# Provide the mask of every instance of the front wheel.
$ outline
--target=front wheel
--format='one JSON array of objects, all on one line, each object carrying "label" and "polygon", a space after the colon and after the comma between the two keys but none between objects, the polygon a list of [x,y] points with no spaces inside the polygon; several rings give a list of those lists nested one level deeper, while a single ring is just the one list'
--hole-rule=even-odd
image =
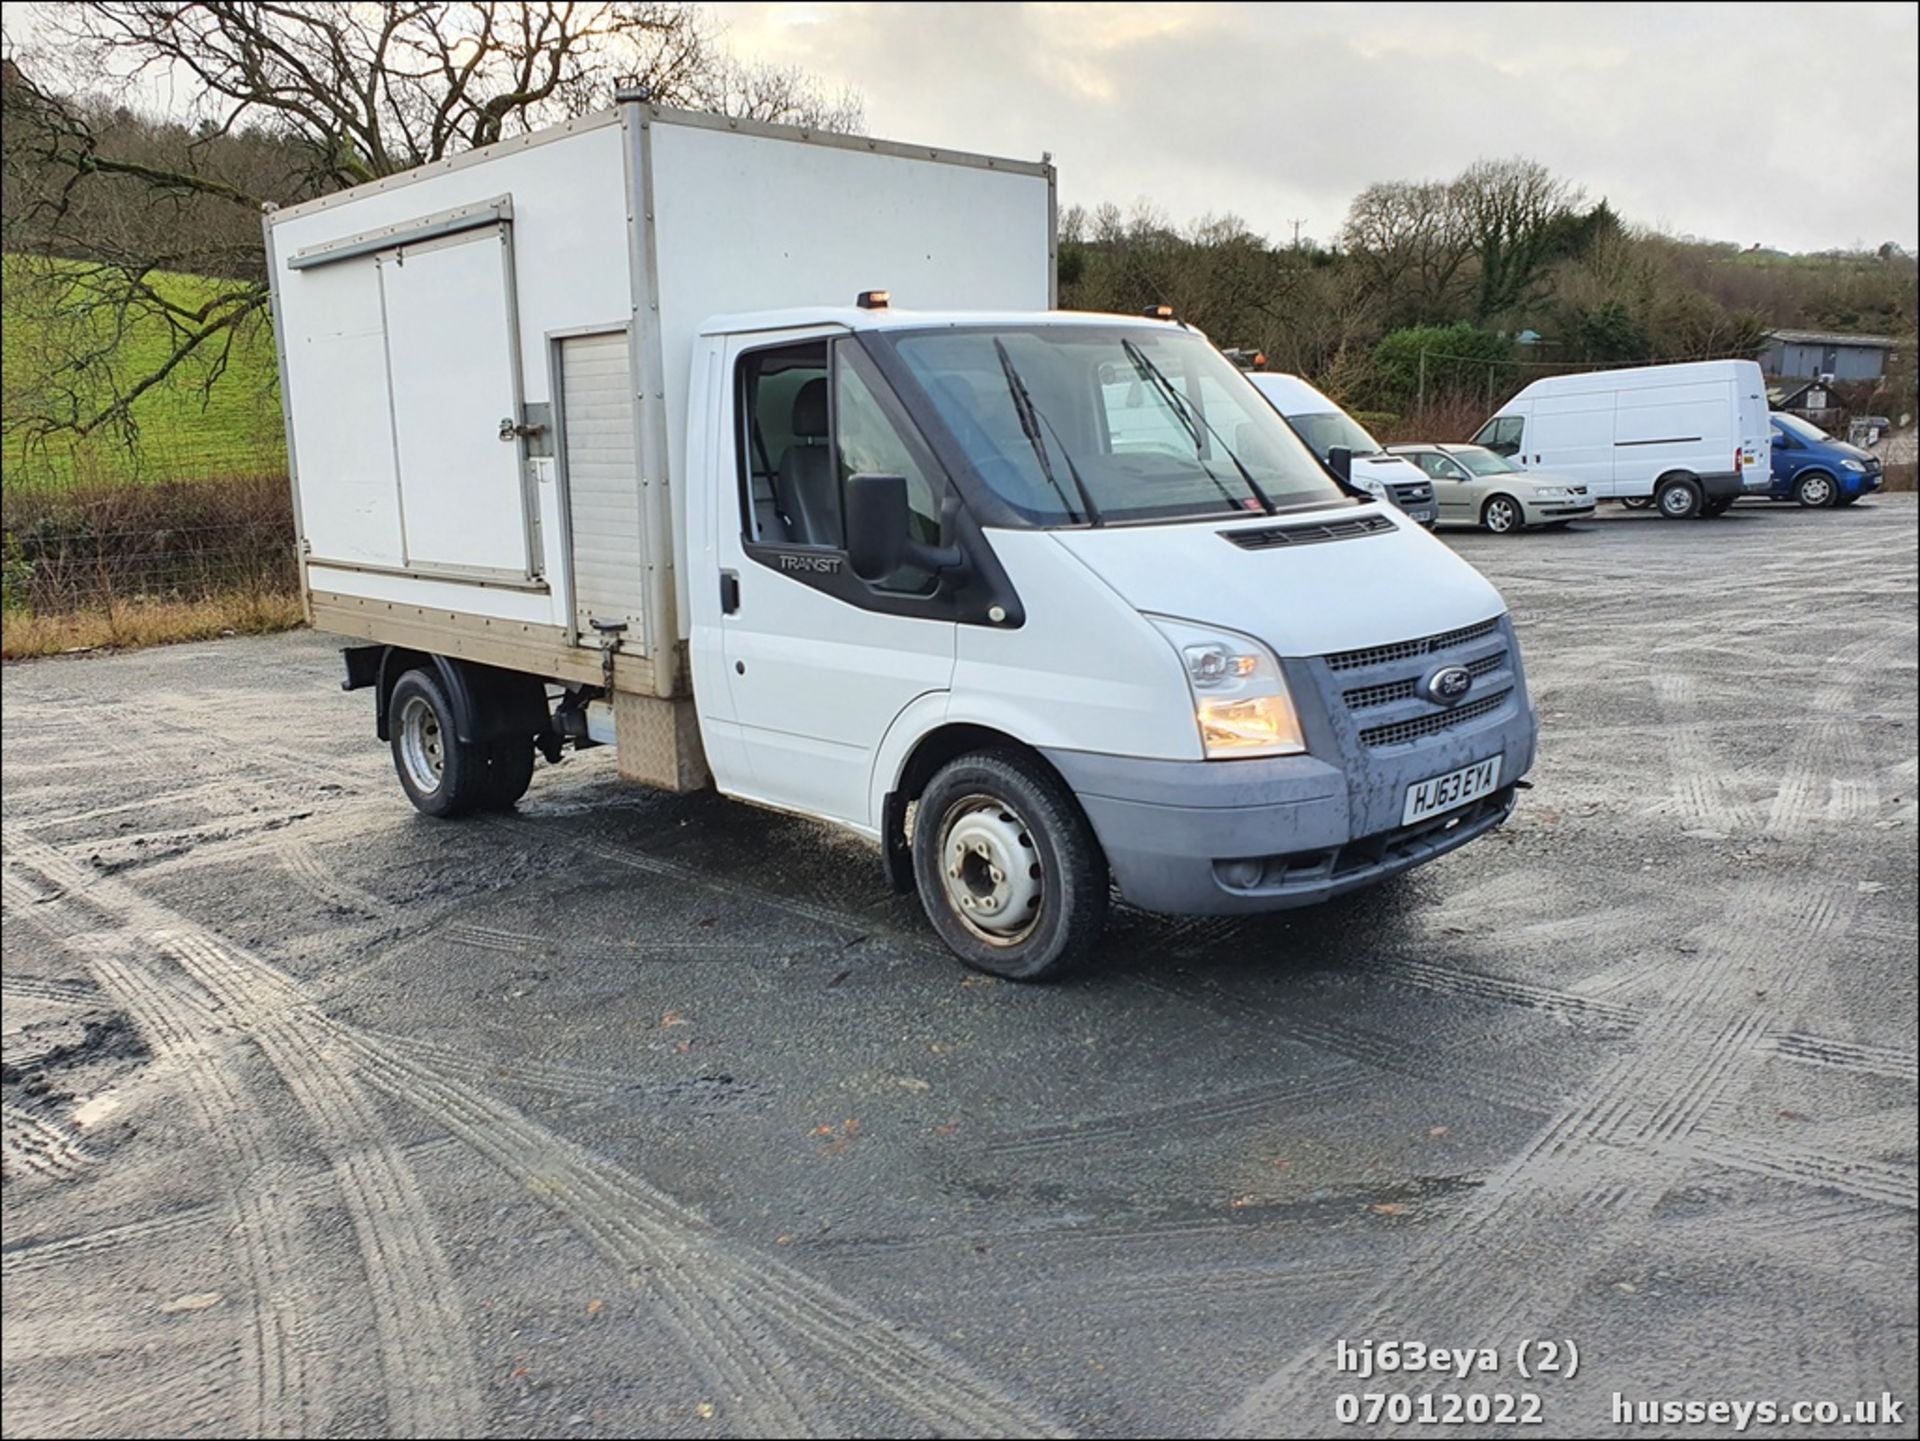
[{"label": "front wheel", "polygon": [[924,911],[943,941],[966,965],[1013,980],[1049,980],[1091,955],[1104,926],[1108,904],[1108,870],[1097,841],[1072,795],[1050,770],[1030,756],[1016,750],[991,750],[962,755],[938,771],[917,801],[911,859]]},{"label": "front wheel", "polygon": [[1652,496],[1633,496],[1621,498],[1620,503],[1628,509],[1646,509],[1652,505],[1653,501]]},{"label": "front wheel", "polygon": [[1836,499],[1837,489],[1831,477],[1819,472],[1808,472],[1797,478],[1794,485],[1794,498],[1799,505],[1805,508],[1825,508],[1833,505]]},{"label": "front wheel", "polygon": [[1510,497],[1503,495],[1496,495],[1487,501],[1483,510],[1482,523],[1489,532],[1500,535],[1515,534],[1524,527],[1524,514],[1517,502]]}]

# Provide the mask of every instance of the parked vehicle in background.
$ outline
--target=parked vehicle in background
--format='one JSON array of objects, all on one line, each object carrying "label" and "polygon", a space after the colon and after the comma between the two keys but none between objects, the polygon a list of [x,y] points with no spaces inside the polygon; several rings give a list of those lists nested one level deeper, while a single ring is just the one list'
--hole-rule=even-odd
[{"label": "parked vehicle in background", "polygon": [[1770,500],[1791,500],[1806,508],[1846,506],[1880,489],[1883,483],[1882,462],[1872,452],[1834,437],[1804,419],[1786,412],[1774,412],[1770,417],[1772,427]]},{"label": "parked vehicle in background", "polygon": [[1369,494],[1397,506],[1429,529],[1437,519],[1431,482],[1413,465],[1388,453],[1369,433],[1327,396],[1298,376],[1271,372],[1247,372],[1247,377],[1321,460],[1338,469],[1337,450],[1346,452],[1350,483]]},{"label": "parked vehicle in background", "polygon": [[1510,460],[1478,445],[1413,444],[1389,446],[1389,453],[1409,459],[1433,481],[1438,523],[1478,526],[1496,534],[1513,534],[1531,526],[1559,526],[1594,515],[1595,501],[1588,487],[1570,477],[1522,470]]},{"label": "parked vehicle in background", "polygon": [[[918,894],[934,930],[966,964],[1018,979],[1039,979],[1094,953],[1114,885],[1135,906],[1177,914],[1275,910],[1326,900],[1427,862],[1502,825],[1534,758],[1537,724],[1507,608],[1485,578],[1390,506],[1350,495],[1206,338],[1180,324],[1054,311],[1052,166],[660,109],[630,94],[615,109],[266,216],[306,598],[315,628],[357,638],[344,654],[413,805],[434,817],[511,807],[527,789],[537,752],[611,744],[622,778],[680,791],[704,786],[872,840],[889,883]],[[878,282],[930,305],[968,309],[895,310]]]},{"label": "parked vehicle in background", "polygon": [[1532,382],[1492,415],[1472,439],[1529,471],[1542,469],[1586,485],[1597,499],[1650,499],[1663,516],[1676,519],[1719,516],[1740,496],[1764,493],[1769,486],[1769,425],[1764,381],[1757,363],[1746,360],[1723,360],[1553,376]]}]

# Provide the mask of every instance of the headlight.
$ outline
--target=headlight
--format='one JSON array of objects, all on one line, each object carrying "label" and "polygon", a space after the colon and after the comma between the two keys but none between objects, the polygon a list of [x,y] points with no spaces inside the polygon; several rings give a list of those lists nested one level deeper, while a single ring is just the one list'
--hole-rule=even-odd
[{"label": "headlight", "polygon": [[1842,459],[1841,466],[1846,470],[1858,473],[1864,473],[1868,467],[1863,463],[1852,459]]},{"label": "headlight", "polygon": [[1249,637],[1158,617],[1149,617],[1180,656],[1187,676],[1204,751],[1208,760],[1302,753],[1306,749],[1298,717],[1275,657],[1263,644]]},{"label": "headlight", "polygon": [[1570,498],[1570,493],[1566,487],[1558,486],[1541,486],[1535,488],[1534,494],[1537,499],[1546,500],[1564,500]]}]

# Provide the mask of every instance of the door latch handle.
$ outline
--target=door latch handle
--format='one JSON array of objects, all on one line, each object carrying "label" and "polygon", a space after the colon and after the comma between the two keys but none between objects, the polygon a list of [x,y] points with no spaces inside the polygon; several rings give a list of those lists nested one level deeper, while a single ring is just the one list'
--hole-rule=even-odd
[{"label": "door latch handle", "polygon": [[502,443],[511,443],[517,439],[530,439],[544,433],[547,428],[544,424],[518,424],[510,417],[503,417],[499,423],[498,438]]},{"label": "door latch handle", "polygon": [[739,579],[737,573],[731,570],[722,570],[719,575],[720,603],[723,615],[737,613],[740,601]]}]

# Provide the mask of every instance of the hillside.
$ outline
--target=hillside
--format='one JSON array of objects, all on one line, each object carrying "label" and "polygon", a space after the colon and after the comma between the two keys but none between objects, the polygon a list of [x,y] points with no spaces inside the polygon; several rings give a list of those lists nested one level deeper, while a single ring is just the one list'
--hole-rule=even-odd
[{"label": "hillside", "polygon": [[[138,436],[131,448],[123,431],[31,437],[22,433],[20,418],[73,406],[89,413],[111,400],[114,375],[126,381],[151,373],[170,353],[165,321],[142,317],[116,337],[111,313],[81,314],[69,283],[80,271],[69,263],[9,255],[4,262],[0,309],[4,338],[0,348],[0,402],[9,430],[0,449],[0,474],[9,490],[84,482],[152,482],[285,472],[286,462],[272,333],[264,320],[237,328],[225,371],[209,389],[204,384],[218,355],[192,358],[136,399],[131,410]],[[216,282],[194,275],[159,273],[149,278],[157,291],[172,303],[197,307],[215,292]],[[79,358],[99,350],[92,363]]]}]

